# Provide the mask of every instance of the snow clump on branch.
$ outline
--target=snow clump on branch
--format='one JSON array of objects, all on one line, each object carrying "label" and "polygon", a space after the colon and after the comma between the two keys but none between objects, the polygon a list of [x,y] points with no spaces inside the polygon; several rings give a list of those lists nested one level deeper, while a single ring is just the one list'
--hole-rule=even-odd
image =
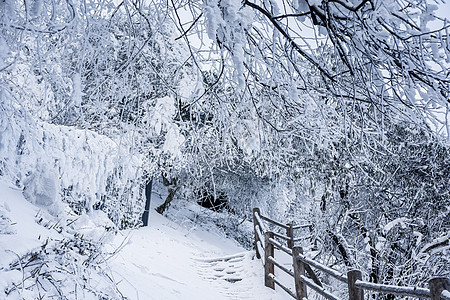
[{"label": "snow clump on branch", "polygon": [[249,28],[253,19],[253,12],[251,9],[242,7],[241,1],[236,0],[224,0],[220,1],[206,1],[203,8],[206,19],[206,29],[208,37],[212,40],[217,42],[222,49],[225,48],[231,52],[235,72],[234,76],[238,83],[238,87],[243,90],[245,85],[244,69],[244,48],[246,43],[245,40],[245,30]]}]

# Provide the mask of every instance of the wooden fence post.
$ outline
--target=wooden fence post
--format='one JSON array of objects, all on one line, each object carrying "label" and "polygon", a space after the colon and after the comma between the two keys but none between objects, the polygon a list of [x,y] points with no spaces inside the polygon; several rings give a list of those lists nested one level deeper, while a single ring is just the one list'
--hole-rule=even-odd
[{"label": "wooden fence post", "polygon": [[300,280],[300,275],[305,275],[305,266],[304,262],[297,258],[299,254],[303,254],[303,249],[299,246],[297,246],[292,248],[293,263],[294,275],[296,293],[297,297],[296,300],[302,300],[302,299],[307,297],[307,287],[305,283]]},{"label": "wooden fence post", "polygon": [[266,232],[265,235],[265,267],[264,265],[265,273],[265,286],[270,288],[275,289],[275,284],[273,280],[269,277],[269,274],[274,274],[274,264],[269,260],[269,256],[270,257],[274,258],[274,246],[269,241],[270,238],[274,239],[274,235],[273,232]]},{"label": "wooden fence post", "polygon": [[431,296],[431,300],[439,300],[442,292],[444,290],[450,291],[450,278],[442,277],[436,277],[431,279],[428,283],[430,291]]},{"label": "wooden fence post", "polygon": [[286,225],[288,225],[288,228],[286,230],[286,236],[290,238],[287,242],[287,244],[288,248],[293,249],[294,245],[294,233],[293,224],[291,223]]},{"label": "wooden fence post", "polygon": [[258,242],[261,242],[262,244],[262,241],[260,241],[259,236],[258,236],[256,227],[257,225],[256,212],[259,216],[260,212],[260,209],[258,208],[253,208],[253,221],[254,229],[255,241],[255,245],[256,255],[257,259],[261,259],[261,253],[259,253],[258,246]]},{"label": "wooden fence post", "polygon": [[355,284],[356,280],[362,280],[362,275],[361,271],[357,270],[352,270],[347,273],[348,282],[349,300],[364,300],[364,293],[363,289],[358,288]]}]

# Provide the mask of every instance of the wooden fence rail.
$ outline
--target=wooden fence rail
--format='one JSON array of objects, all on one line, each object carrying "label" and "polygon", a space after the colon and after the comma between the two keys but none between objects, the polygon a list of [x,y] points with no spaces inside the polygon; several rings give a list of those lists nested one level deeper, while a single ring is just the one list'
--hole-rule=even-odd
[{"label": "wooden fence rail", "polygon": [[[327,299],[336,300],[340,299],[325,289],[313,269],[317,270],[342,282],[347,284],[349,300],[364,300],[364,290],[388,294],[421,298],[425,298],[433,300],[450,300],[450,278],[442,277],[436,277],[431,279],[428,283],[428,288],[397,286],[373,283],[362,280],[362,273],[358,270],[351,270],[344,274],[327,266],[306,257],[301,247],[295,246],[295,242],[299,240],[294,238],[294,230],[311,226],[310,224],[300,225],[284,224],[261,215],[259,208],[253,208],[253,218],[255,242],[256,254],[257,258],[262,260],[265,272],[265,285],[270,288],[275,289],[275,285],[280,287],[294,298],[300,300],[307,297],[308,287]],[[284,252],[292,258],[293,271],[285,267],[275,259],[275,248]],[[290,289],[275,276],[275,267],[294,278],[295,292]],[[285,229],[286,235],[267,230],[268,226],[273,226]],[[285,245],[275,239],[277,238],[287,243]]]}]

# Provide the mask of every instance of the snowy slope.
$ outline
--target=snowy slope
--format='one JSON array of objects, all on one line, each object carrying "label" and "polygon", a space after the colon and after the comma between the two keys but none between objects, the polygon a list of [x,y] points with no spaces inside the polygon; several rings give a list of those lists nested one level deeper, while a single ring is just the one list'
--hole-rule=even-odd
[{"label": "snowy slope", "polygon": [[[265,288],[263,282],[263,270],[260,261],[254,258],[254,252],[243,249],[235,242],[214,231],[209,232],[201,228],[186,228],[152,211],[150,218],[150,226],[134,230],[120,231],[109,243],[105,236],[104,226],[98,222],[103,219],[101,214],[78,217],[72,223],[70,215],[65,222],[73,224],[61,227],[55,225],[58,221],[24,199],[21,191],[5,183],[0,181],[0,299],[35,299],[41,296],[45,299],[55,298],[80,299],[99,299],[101,295],[107,299],[156,299],[160,300],[181,299],[268,299],[289,299],[282,291],[275,291]],[[84,267],[77,259],[81,261],[86,258],[76,254],[76,246],[63,250],[71,253],[54,254],[54,249],[74,239],[70,232],[75,230],[82,233],[85,239],[95,239],[99,245],[104,244],[103,256],[98,265]],[[56,281],[46,281],[41,278],[38,285],[36,279],[27,277],[36,269],[16,263],[16,267],[11,270],[11,266],[19,256],[23,262],[31,261],[34,265],[42,263],[39,273],[52,274]],[[52,245],[56,247],[47,246],[48,258],[31,259],[27,254],[32,252],[43,255],[42,244]],[[61,283],[60,288],[53,288],[52,284],[57,281]],[[88,292],[79,289],[83,286],[89,288]]]},{"label": "snowy slope", "polygon": [[[13,282],[22,281],[22,274],[16,270],[7,271],[7,266],[13,261],[30,251],[39,248],[47,238],[58,238],[57,232],[49,230],[35,222],[41,218],[41,214],[45,214],[32,204],[26,201],[19,190],[0,181],[0,290],[2,291]],[[0,293],[0,298],[4,296]]]}]

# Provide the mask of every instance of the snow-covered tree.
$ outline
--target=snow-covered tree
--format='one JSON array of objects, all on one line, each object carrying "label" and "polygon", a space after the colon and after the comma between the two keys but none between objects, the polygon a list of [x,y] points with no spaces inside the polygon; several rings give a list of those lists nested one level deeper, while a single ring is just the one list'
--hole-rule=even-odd
[{"label": "snow-covered tree", "polygon": [[[72,173],[72,182],[66,175],[57,177],[57,193],[79,215],[97,208],[107,212],[117,225],[124,227],[136,225],[143,202],[141,188],[149,176],[172,167],[174,161],[181,158],[180,148],[184,140],[180,122],[176,120],[178,102],[193,93],[192,80],[195,86],[195,72],[190,70],[187,51],[174,38],[174,28],[167,16],[167,6],[158,3],[146,4],[134,2],[115,3],[108,1],[76,1],[68,3],[63,1],[33,1],[19,2],[10,1],[0,4],[1,20],[0,26],[1,58],[0,79],[3,147],[1,155],[2,173],[17,178],[17,184],[22,187],[25,181],[32,184],[31,178],[38,178],[33,166],[43,170],[55,166],[63,175],[69,172],[67,161],[72,160],[73,167],[98,168],[83,179]],[[40,153],[45,153],[45,163],[32,162]],[[86,130],[86,134],[63,127],[59,130],[60,125]],[[67,157],[63,157],[54,148],[61,148]],[[96,146],[109,139],[102,150]],[[16,152],[27,154],[15,159]],[[12,168],[15,161],[23,163]],[[82,147],[76,155],[75,147]]]},{"label": "snow-covered tree", "polygon": [[[200,38],[210,37],[211,50],[216,56],[217,68],[224,77],[233,72],[235,83],[246,93],[253,86],[269,86],[274,92],[281,93],[291,89],[290,101],[296,104],[299,100],[292,92],[306,89],[315,91],[340,103],[353,103],[353,110],[346,116],[349,121],[356,120],[361,113],[358,124],[364,129],[371,121],[381,126],[387,110],[395,112],[399,118],[411,120],[425,127],[423,120],[433,123],[433,128],[448,136],[448,94],[448,26],[445,20],[436,16],[437,6],[426,1],[293,1],[180,1],[172,4],[179,10],[188,4],[193,15],[191,24],[179,27],[187,41],[195,47],[195,39],[190,40],[191,32],[200,34]],[[304,72],[303,64],[313,66],[318,72],[318,77],[313,84]],[[362,111],[357,107],[365,103],[371,111]],[[291,75],[286,77],[280,75],[281,68]]]},{"label": "snow-covered tree", "polygon": [[[395,262],[401,261],[410,268],[399,281],[408,282],[417,268],[427,268],[437,274],[449,273],[444,257],[438,253],[424,265],[401,252],[416,253],[428,243],[445,240],[450,225],[444,221],[448,214],[448,189],[442,182],[448,181],[449,174],[438,170],[448,170],[449,102],[448,22],[436,15],[436,5],[423,1],[172,1],[180,35],[188,44],[199,67],[212,72],[203,72],[206,84],[203,96],[182,107],[204,121],[192,146],[200,172],[211,185],[233,194],[233,188],[245,191],[246,182],[235,180],[236,186],[220,184],[235,176],[239,166],[245,175],[261,179],[260,185],[301,186],[290,190],[291,201],[283,201],[283,197],[271,197],[272,205],[285,202],[285,216],[314,218],[317,222],[316,238],[330,235],[329,242],[322,244],[327,255],[335,248],[337,261],[352,267],[359,263],[358,257],[372,257],[371,265],[364,266],[373,281],[391,282],[396,271]],[[419,221],[428,209],[435,215],[434,231]],[[236,206],[246,207],[249,203],[242,198],[242,203],[235,202]],[[297,204],[309,198],[312,205]],[[186,21],[186,9],[192,14],[190,20]]]}]

